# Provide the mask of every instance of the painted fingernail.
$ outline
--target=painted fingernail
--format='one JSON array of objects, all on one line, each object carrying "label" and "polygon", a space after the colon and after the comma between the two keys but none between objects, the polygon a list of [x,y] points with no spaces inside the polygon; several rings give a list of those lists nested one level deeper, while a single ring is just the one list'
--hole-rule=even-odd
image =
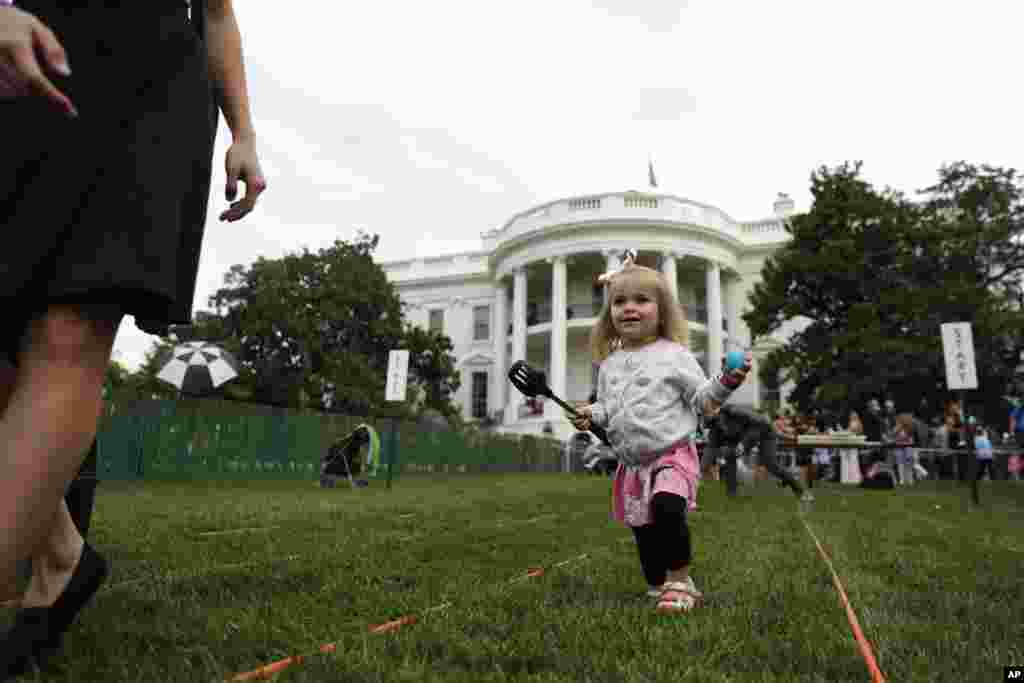
[{"label": "painted fingernail", "polygon": [[70,67],[66,61],[63,61],[56,64],[54,68],[60,74],[66,77],[71,75],[71,71]]}]

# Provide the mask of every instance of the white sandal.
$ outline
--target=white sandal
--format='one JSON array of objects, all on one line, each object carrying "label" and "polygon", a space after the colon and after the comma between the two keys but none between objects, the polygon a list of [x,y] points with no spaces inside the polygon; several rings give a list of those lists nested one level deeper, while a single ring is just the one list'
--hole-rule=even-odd
[{"label": "white sandal", "polygon": [[688,578],[686,582],[665,582],[656,607],[657,612],[669,612],[674,613],[687,612],[699,605],[703,597],[701,592],[694,585],[692,579]]}]

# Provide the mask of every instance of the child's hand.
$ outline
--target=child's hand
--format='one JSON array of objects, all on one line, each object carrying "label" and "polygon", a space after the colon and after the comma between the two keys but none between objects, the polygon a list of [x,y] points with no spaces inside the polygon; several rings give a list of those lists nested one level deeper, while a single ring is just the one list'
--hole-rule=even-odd
[{"label": "child's hand", "polygon": [[752,366],[753,358],[752,353],[748,351],[744,357],[744,363],[741,367],[734,369],[723,375],[723,384],[733,388],[737,387],[743,383]]},{"label": "child's hand", "polygon": [[709,397],[705,402],[703,408],[703,415],[707,418],[714,418],[720,412],[721,404]]},{"label": "child's hand", "polygon": [[589,431],[591,425],[592,415],[592,407],[589,405],[584,405],[577,408],[577,415],[566,414],[567,415],[575,428],[580,431]]}]

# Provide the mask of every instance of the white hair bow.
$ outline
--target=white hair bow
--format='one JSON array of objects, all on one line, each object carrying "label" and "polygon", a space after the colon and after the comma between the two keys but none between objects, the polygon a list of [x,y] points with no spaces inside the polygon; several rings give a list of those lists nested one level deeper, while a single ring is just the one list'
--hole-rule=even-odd
[{"label": "white hair bow", "polygon": [[611,278],[629,265],[634,264],[637,257],[637,252],[634,248],[625,250],[619,269],[614,268],[607,271],[598,277],[598,282],[601,284],[606,284]]}]

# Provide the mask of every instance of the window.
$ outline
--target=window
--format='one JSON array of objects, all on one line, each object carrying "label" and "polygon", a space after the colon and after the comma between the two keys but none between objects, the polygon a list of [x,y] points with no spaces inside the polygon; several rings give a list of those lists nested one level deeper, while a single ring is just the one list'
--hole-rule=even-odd
[{"label": "window", "polygon": [[473,307],[473,329],[474,327],[473,337],[474,341],[486,341],[490,339],[490,306],[486,305]]},{"label": "window", "polygon": [[781,394],[780,390],[781,378],[781,372],[779,368],[773,364],[765,362],[760,365],[760,371],[758,375],[760,382],[759,400],[762,410],[776,411],[781,404]]},{"label": "window", "polygon": [[478,419],[487,418],[487,413],[488,374],[485,372],[472,372],[471,397],[472,417]]},{"label": "window", "polygon": [[429,331],[440,334],[444,334],[444,311],[440,309],[429,311]]},{"label": "window", "polygon": [[592,306],[594,313],[593,312],[594,317],[598,316],[603,308],[604,304],[605,290],[605,285],[595,285],[592,290]]}]

